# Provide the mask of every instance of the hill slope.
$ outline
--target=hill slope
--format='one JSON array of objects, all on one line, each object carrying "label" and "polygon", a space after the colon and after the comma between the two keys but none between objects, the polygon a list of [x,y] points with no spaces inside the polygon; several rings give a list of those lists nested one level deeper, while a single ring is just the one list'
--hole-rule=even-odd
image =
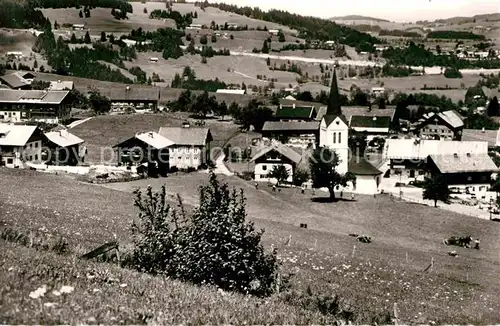
[{"label": "hill slope", "polygon": [[358,15],[347,15],[345,16],[339,16],[330,18],[329,20],[335,21],[340,20],[367,20],[379,22],[389,22],[389,20],[382,19],[373,17]]}]

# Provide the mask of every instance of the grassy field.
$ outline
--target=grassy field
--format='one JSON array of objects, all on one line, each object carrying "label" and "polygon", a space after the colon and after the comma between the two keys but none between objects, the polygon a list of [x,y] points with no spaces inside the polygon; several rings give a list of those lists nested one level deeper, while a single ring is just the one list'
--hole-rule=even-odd
[{"label": "grassy field", "polygon": [[[163,126],[181,126],[184,121],[188,120],[194,124],[194,120],[188,118],[188,115],[184,113],[170,113],[166,114],[123,115],[103,116],[98,116],[72,129],[72,133],[80,137],[85,140],[88,151],[87,161],[96,163],[101,161],[101,150],[106,149],[106,154],[102,157],[105,161],[111,158],[111,152],[109,148],[133,136],[139,132],[156,131]],[[206,120],[206,127],[210,128],[213,137],[212,148],[224,145],[225,141],[234,135],[239,133],[239,127],[231,122],[223,122],[216,120]]]},{"label": "grassy field", "polygon": [[[342,201],[331,204],[312,202],[309,194],[303,196],[298,189],[285,189],[280,193],[273,193],[263,185],[256,191],[250,183],[232,177],[224,179],[231,185],[245,189],[248,217],[265,230],[264,244],[277,248],[285,270],[293,271],[292,288],[303,291],[308,285],[315,294],[340,295],[343,303],[361,312],[359,322],[369,323],[369,315],[393,308],[397,302],[400,323],[493,324],[500,320],[497,296],[500,285],[496,276],[498,271],[500,242],[497,237],[500,225],[428,207],[394,201],[385,196],[356,198],[356,202]],[[217,308],[216,293],[210,289],[200,289],[103,265],[77,261],[73,258],[37,252],[0,242],[2,266],[0,287],[4,304],[1,313],[7,323],[39,323],[41,316],[56,323],[90,322],[86,318],[94,317],[98,323],[117,323],[123,319],[135,324],[146,308],[151,312],[151,320],[173,322],[191,320],[180,312],[195,308],[194,316],[210,308],[215,309],[201,320],[205,322],[238,322],[259,323],[265,319],[278,323],[321,323],[319,316],[282,306],[283,302],[276,297],[269,298],[266,311],[278,310],[277,317],[272,317],[257,309],[262,302],[233,295]],[[82,184],[69,178],[26,171],[0,169],[0,184],[11,190],[1,194],[2,226],[26,232],[37,232],[53,237],[64,236],[73,250],[81,253],[117,236],[122,245],[130,241],[129,226],[136,212],[132,206],[132,189],[150,184],[156,188],[165,183],[170,194],[180,193],[186,205],[197,205],[196,187],[207,180],[207,174],[197,173],[111,185],[107,187]],[[482,251],[457,248],[459,257],[449,257],[440,240],[452,234],[470,234],[481,239]],[[28,293],[47,283],[49,290],[64,284],[74,286],[76,291],[66,297],[55,298],[49,294],[41,302],[57,302],[57,306],[49,308],[27,297]],[[351,232],[373,236],[373,244],[362,244],[347,235]],[[139,292],[150,293],[160,287],[169,287],[169,292],[160,291],[154,298]],[[433,257],[433,270],[422,272]],[[118,280],[110,284],[101,281],[104,276]],[[91,280],[85,275],[92,271],[99,276]],[[179,304],[169,309],[173,303],[165,298],[175,298]],[[308,229],[299,228],[298,223],[308,223]],[[289,315],[281,314],[282,309],[289,309]]]}]

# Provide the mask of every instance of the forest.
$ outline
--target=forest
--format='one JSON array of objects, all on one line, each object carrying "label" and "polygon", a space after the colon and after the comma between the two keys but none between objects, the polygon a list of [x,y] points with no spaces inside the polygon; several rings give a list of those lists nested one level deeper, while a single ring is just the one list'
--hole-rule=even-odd
[{"label": "forest", "polygon": [[36,8],[51,8],[55,9],[60,8],[77,8],[81,7],[100,8],[107,8],[120,9],[120,11],[132,13],[133,11],[132,5],[128,1],[122,0],[29,0],[29,6]]},{"label": "forest", "polygon": [[427,38],[442,39],[459,39],[480,40],[484,40],[486,39],[484,35],[480,35],[472,33],[473,32],[463,31],[432,31],[427,34]]},{"label": "forest", "polygon": [[3,1],[1,10],[0,11],[0,27],[25,29],[26,28],[42,28],[49,23],[50,26],[50,21],[44,17],[43,13],[31,6],[17,2]]}]

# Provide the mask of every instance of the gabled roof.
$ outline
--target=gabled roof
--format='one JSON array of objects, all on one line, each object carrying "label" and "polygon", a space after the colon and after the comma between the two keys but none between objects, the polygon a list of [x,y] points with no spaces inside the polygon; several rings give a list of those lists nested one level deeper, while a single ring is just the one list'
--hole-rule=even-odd
[{"label": "gabled roof", "polygon": [[455,110],[447,110],[449,111],[444,111],[437,114],[433,112],[424,115],[423,120],[420,125],[424,125],[429,121],[436,117],[440,118],[440,119],[452,128],[455,129],[463,127],[464,125],[462,116],[458,114]]},{"label": "gabled roof", "polygon": [[45,135],[48,139],[50,141],[58,146],[63,147],[67,147],[83,143],[85,141],[80,138],[70,133],[66,130],[61,130],[59,131],[54,131],[46,133],[45,134]]},{"label": "gabled roof", "polygon": [[282,105],[277,109],[276,114],[275,113],[276,118],[284,119],[289,118],[293,119],[294,118],[312,119],[313,116],[315,112],[315,110],[314,106],[286,106]]},{"label": "gabled roof", "polygon": [[468,154],[446,155],[429,155],[429,159],[434,163],[441,173],[456,173],[479,172],[499,172],[498,168],[488,154],[484,153],[485,154]]},{"label": "gabled roof", "polygon": [[49,90],[71,90],[74,88],[74,84],[73,81],[51,81],[50,83]]},{"label": "gabled roof", "polygon": [[348,165],[348,172],[352,172],[356,175],[379,175],[383,173],[380,171],[369,162],[363,157],[353,157],[349,160]]},{"label": "gabled roof", "polygon": [[149,132],[140,133],[112,147],[116,148],[120,147],[125,143],[133,139],[137,139],[152,147],[156,149],[162,149],[173,145],[174,143],[170,140],[153,131],[149,131]]},{"label": "gabled roof", "polygon": [[320,125],[318,121],[305,121],[301,122],[295,121],[266,121],[263,126],[262,131],[301,131],[318,132]]},{"label": "gabled roof", "polygon": [[14,72],[14,73],[2,76],[0,78],[3,82],[9,86],[13,89],[31,85],[30,84],[30,82],[29,82],[24,78],[22,76],[19,72]]},{"label": "gabled roof", "polygon": [[351,116],[350,123],[351,124],[349,124],[351,128],[355,127],[374,128],[389,128],[391,123],[391,118],[389,117],[379,117],[373,116],[375,117],[365,116]]},{"label": "gabled roof", "polygon": [[488,153],[488,142],[470,141],[457,141],[435,140],[400,139],[387,139],[386,143],[388,147],[387,156],[390,159],[424,159],[430,155],[447,154],[453,155],[454,153],[463,154],[469,153],[474,154]]},{"label": "gabled roof", "polygon": [[250,161],[250,162],[254,162],[254,161],[272,151],[275,151],[286,157],[296,164],[300,163],[302,159],[302,156],[298,153],[289,147],[286,146],[278,142],[273,142],[271,145],[266,147],[262,149],[254,155]]},{"label": "gabled roof", "polygon": [[338,117],[348,126],[349,126],[349,124],[347,120],[344,115],[330,115],[328,114],[323,117],[325,121],[325,123],[327,127]]},{"label": "gabled roof", "polygon": [[28,141],[36,130],[37,130],[37,126],[17,125],[12,125],[0,124],[0,146],[25,146]]},{"label": "gabled roof", "polygon": [[[389,117],[393,120],[395,112],[395,106],[388,106],[384,109],[373,108],[369,111],[368,107],[352,106],[342,106],[342,112],[348,122],[352,116],[367,116],[371,117],[375,116],[380,117]],[[316,119],[320,120],[326,115],[327,107],[320,107]]]},{"label": "gabled roof", "polygon": [[130,100],[135,101],[158,101],[160,97],[160,93],[158,88],[152,87],[143,87],[126,86],[119,88],[110,88],[102,89],[102,94],[107,97],[113,102],[120,101],[126,101]]},{"label": "gabled roof", "polygon": [[212,141],[213,139],[209,128],[195,127],[161,127],[159,130],[159,134],[174,143],[174,145],[187,146],[205,146],[207,142]]},{"label": "gabled roof", "polygon": [[462,134],[462,141],[483,141],[488,142],[488,147],[493,147],[497,146],[497,138],[499,135],[499,131],[497,130],[485,130],[467,129],[463,129]]},{"label": "gabled roof", "polygon": [[33,103],[52,104],[60,104],[66,97],[69,93],[69,91],[54,91],[32,90],[10,90],[0,89],[0,103],[17,103],[21,104],[26,103],[35,104]]}]

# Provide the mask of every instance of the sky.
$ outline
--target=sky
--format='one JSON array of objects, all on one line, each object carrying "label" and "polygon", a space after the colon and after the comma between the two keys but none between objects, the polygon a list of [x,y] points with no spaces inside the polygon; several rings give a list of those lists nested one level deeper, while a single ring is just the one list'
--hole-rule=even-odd
[{"label": "sky", "polygon": [[382,0],[212,0],[208,2],[222,2],[242,6],[258,7],[264,10],[273,9],[279,9],[308,16],[315,16],[324,18],[328,18],[336,16],[355,15],[369,16],[399,22],[413,22],[419,20],[433,20],[443,18],[448,18],[458,16],[472,16],[477,14],[494,13],[500,13],[500,0]]}]

